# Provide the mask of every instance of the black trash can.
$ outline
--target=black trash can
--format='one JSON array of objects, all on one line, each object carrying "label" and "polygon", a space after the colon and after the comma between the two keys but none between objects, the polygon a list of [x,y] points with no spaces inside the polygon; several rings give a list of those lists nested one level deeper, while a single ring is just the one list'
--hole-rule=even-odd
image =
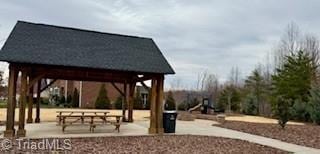
[{"label": "black trash can", "polygon": [[163,123],[164,133],[175,133],[176,121],[177,116],[177,112],[175,111],[164,111],[163,114]]}]

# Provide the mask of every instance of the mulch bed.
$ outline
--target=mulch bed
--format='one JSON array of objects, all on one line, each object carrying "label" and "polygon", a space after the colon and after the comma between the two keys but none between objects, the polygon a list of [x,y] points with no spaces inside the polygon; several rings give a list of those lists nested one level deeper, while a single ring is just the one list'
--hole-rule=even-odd
[{"label": "mulch bed", "polygon": [[[288,153],[288,152],[245,141],[240,140],[216,137],[202,136],[180,135],[165,135],[163,136],[138,136],[116,137],[75,138],[71,139],[72,146],[72,150],[62,153],[84,153],[88,154],[93,153],[184,153],[251,153],[257,153],[261,154],[266,153]],[[47,153],[47,151],[31,150],[19,150],[16,144],[13,148],[12,153],[22,153],[26,152],[37,153]],[[58,139],[60,140],[59,144],[63,146],[63,139]],[[61,152],[63,151],[57,150]]]},{"label": "mulch bed", "polygon": [[223,124],[218,124],[213,126],[216,126],[231,129],[240,131],[248,133],[276,139],[286,142],[316,148],[320,149],[320,126],[310,124],[302,125],[286,125],[285,129],[284,130],[277,124],[252,123],[250,122],[228,121],[227,121]]}]

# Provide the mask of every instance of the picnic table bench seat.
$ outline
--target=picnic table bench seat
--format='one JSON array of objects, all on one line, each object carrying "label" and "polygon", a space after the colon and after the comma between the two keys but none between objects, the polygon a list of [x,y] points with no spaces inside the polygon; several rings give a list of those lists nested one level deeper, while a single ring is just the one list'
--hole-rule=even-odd
[{"label": "picnic table bench seat", "polygon": [[[57,116],[57,123],[62,126],[62,131],[64,132],[67,126],[74,126],[76,125],[89,126],[90,133],[95,131],[93,130],[97,127],[95,126],[110,124],[115,126],[115,131],[116,129],[119,133],[120,132],[120,128],[122,115],[108,115],[109,112],[99,111],[101,112],[93,111],[88,111],[90,112],[82,111],[57,111],[58,115]],[[114,120],[110,120],[110,118],[115,118]]]}]

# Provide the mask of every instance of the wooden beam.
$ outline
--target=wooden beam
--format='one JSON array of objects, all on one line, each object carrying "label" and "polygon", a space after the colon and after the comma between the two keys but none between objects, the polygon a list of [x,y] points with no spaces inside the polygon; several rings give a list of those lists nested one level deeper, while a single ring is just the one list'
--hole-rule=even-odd
[{"label": "wooden beam", "polygon": [[[88,81],[111,82],[122,83],[125,81],[138,82],[148,80],[152,79],[151,78],[160,75],[157,73],[138,72],[128,71],[121,71],[101,69],[91,68],[72,67],[68,66],[58,66],[39,64],[14,63],[20,66],[32,68],[32,73],[35,77],[36,79],[31,81],[32,85],[33,84],[37,81],[35,80],[40,78],[57,79],[69,80],[82,81]],[[137,76],[140,74],[144,75],[141,77]]]},{"label": "wooden beam", "polygon": [[45,73],[41,73],[43,74],[39,74],[36,76],[31,78],[33,79],[29,80],[28,88],[30,89],[34,84],[38,82],[38,80],[39,80],[45,76]]},{"label": "wooden beam", "polygon": [[163,87],[164,83],[164,77],[163,75],[157,78],[157,95],[156,99],[157,98],[156,102],[157,122],[157,132],[158,134],[162,134],[164,133],[163,124],[163,107],[164,91]]},{"label": "wooden beam", "polygon": [[156,105],[156,94],[157,80],[153,79],[152,78],[151,84],[150,101],[150,119],[149,134],[156,134],[157,132],[157,122]]},{"label": "wooden beam", "polygon": [[142,82],[147,80],[151,80],[153,76],[151,75],[143,75],[143,77],[141,77],[135,76],[134,78],[135,82]]},{"label": "wooden beam", "polygon": [[150,90],[150,86],[149,88],[143,81],[140,81],[140,82],[144,88],[147,88],[145,89]]},{"label": "wooden beam", "polygon": [[25,137],[26,133],[25,126],[25,110],[27,99],[27,87],[28,89],[27,80],[27,71],[26,69],[22,69],[21,74],[21,83],[20,94],[19,111],[19,124],[17,133],[17,137]]},{"label": "wooden beam", "polygon": [[124,94],[122,100],[122,111],[123,119],[122,117],[123,122],[127,122],[126,113],[127,99],[127,83],[126,80],[123,84],[123,90]]},{"label": "wooden beam", "polygon": [[32,115],[33,105],[33,89],[34,91],[33,87],[34,88],[32,85],[29,89],[28,94],[28,98],[27,96],[28,100],[28,112],[27,123],[32,123],[33,121]]},{"label": "wooden beam", "polygon": [[15,135],[15,131],[14,127],[15,117],[16,99],[16,91],[17,81],[18,71],[16,67],[14,65],[10,64],[9,67],[9,72],[8,91],[8,97],[7,110],[6,125],[6,129],[4,132],[4,137],[14,137]]},{"label": "wooden beam", "polygon": [[90,70],[86,69],[70,69],[60,68],[62,69],[54,68],[45,68],[39,67],[41,68],[33,68],[37,71],[35,71],[35,75],[44,74],[46,75],[42,78],[58,79],[69,80],[90,81],[111,82],[115,82],[120,83],[118,82],[123,82],[126,80],[131,80],[135,74],[127,73],[122,72],[122,73],[111,71],[101,71],[103,70],[98,71],[94,71],[94,69]]},{"label": "wooden beam", "polygon": [[[51,80],[49,84],[46,85],[45,87],[41,88],[40,93],[47,89],[49,86],[51,86],[54,82],[57,81],[57,79],[53,79],[52,81]],[[40,82],[40,86],[41,86],[41,82]],[[41,80],[40,80],[41,81]]]},{"label": "wooden beam", "polygon": [[36,107],[36,114],[35,123],[40,123],[40,108],[41,94],[41,79],[39,79],[37,83],[37,92]]},{"label": "wooden beam", "polygon": [[128,113],[128,122],[133,122],[133,111],[134,95],[135,87],[136,83],[134,82],[132,83],[130,83],[129,86],[129,98]]},{"label": "wooden beam", "polygon": [[121,88],[118,88],[116,84],[113,82],[111,82],[112,86],[123,96],[126,95],[119,89]]}]

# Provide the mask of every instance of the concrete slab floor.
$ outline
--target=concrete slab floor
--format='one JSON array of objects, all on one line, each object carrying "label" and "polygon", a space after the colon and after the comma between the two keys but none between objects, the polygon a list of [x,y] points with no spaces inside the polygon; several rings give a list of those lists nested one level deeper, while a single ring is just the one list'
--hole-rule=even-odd
[{"label": "concrete slab floor", "polygon": [[[98,126],[96,127],[94,132],[90,132],[89,130],[89,126],[70,126],[66,127],[65,132],[62,132],[62,126],[60,126],[56,125],[56,122],[43,122],[39,124],[26,124],[25,129],[26,127],[26,137],[29,138],[61,138],[82,137],[91,137],[112,136],[127,136],[144,135],[148,135],[148,129],[134,123],[122,123],[120,128],[120,132],[119,133],[115,130],[115,126],[111,125]],[[5,127],[3,125],[1,128],[0,126],[0,131],[4,131]],[[3,137],[3,135],[0,136]]]}]

